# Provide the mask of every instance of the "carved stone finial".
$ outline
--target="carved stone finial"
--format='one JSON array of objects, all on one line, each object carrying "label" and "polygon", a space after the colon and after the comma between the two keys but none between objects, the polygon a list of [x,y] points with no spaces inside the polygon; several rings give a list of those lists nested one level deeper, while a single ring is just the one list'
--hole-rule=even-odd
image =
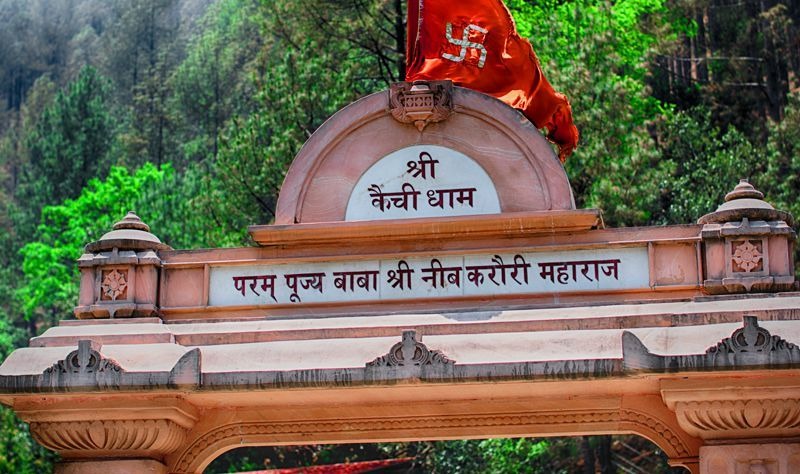
[{"label": "carved stone finial", "polygon": [[405,330],[402,334],[402,340],[393,346],[388,353],[366,364],[367,367],[422,366],[430,365],[437,366],[453,365],[455,362],[447,357],[440,351],[427,349],[429,348],[417,340],[416,331],[412,330]]},{"label": "carved stone finial", "polygon": [[756,189],[747,180],[743,179],[725,197],[725,202],[713,212],[703,216],[698,220],[698,224],[720,224],[741,221],[745,219],[752,221],[759,220],[768,221],[782,221],[792,227],[794,219],[792,215],[784,211],[777,210],[770,204],[763,200],[764,194]]},{"label": "carved stone finial", "polygon": [[157,251],[172,249],[149,231],[150,227],[133,212],[129,211],[125,217],[113,225],[113,229],[105,234],[98,240],[86,245],[84,255],[77,261],[82,272],[80,298],[74,312],[79,319],[101,318],[146,317],[159,315],[158,305],[159,269],[162,263]]},{"label": "carved stone finial", "polygon": [[141,230],[145,232],[150,232],[150,227],[139,218],[133,211],[129,211],[125,217],[121,220],[117,222],[112,226],[114,230],[126,229],[130,229]]},{"label": "carved stone finial", "polygon": [[[771,292],[793,290],[795,284],[792,260],[795,233],[792,227],[794,218],[788,212],[777,210],[763,199],[764,195],[744,179],[725,197],[725,202],[713,212],[705,215],[697,221],[704,226],[701,231],[705,254],[704,290],[711,294],[758,292]],[[771,261],[770,256],[789,255],[789,263],[782,258]]]},{"label": "carved stone finial", "polygon": [[416,81],[412,84],[406,82],[392,84],[390,88],[389,106],[392,116],[401,123],[414,124],[420,132],[430,123],[443,121],[451,115],[453,106],[452,101],[452,81]]},{"label": "carved stone finial", "polygon": [[758,199],[760,200],[764,198],[764,194],[756,189],[745,179],[741,179],[738,185],[736,185],[734,189],[725,196],[725,201],[728,202],[737,199]]}]

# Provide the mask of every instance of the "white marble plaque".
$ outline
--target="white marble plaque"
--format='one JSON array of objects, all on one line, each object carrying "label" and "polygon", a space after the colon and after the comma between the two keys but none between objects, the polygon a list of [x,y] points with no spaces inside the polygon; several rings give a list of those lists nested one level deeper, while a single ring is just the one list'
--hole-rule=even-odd
[{"label": "white marble plaque", "polygon": [[322,262],[270,265],[211,266],[209,298],[209,306],[275,305],[335,302],[359,302],[450,297],[577,292],[595,292],[638,289],[647,289],[649,285],[649,261],[646,247],[504,254],[451,255],[350,261]]},{"label": "white marble plaque", "polygon": [[462,153],[445,147],[433,145],[415,145],[395,151],[381,159],[368,169],[357,182],[349,199],[346,214],[346,220],[366,220],[468,215],[500,213],[500,204],[496,189],[489,176],[478,163]]}]

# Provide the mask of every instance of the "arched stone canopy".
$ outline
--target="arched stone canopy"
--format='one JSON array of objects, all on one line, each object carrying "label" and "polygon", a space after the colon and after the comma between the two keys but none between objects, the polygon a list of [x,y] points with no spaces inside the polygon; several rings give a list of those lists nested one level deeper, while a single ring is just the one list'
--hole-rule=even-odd
[{"label": "arched stone canopy", "polygon": [[363,173],[382,158],[400,149],[414,145],[431,145],[445,147],[459,152],[474,160],[488,173],[499,194],[501,211],[505,213],[527,211],[570,210],[576,207],[567,176],[552,148],[539,131],[520,113],[496,99],[468,89],[453,86],[452,91],[452,113],[446,119],[428,124],[420,131],[412,123],[400,127],[392,114],[390,91],[375,93],[343,108],[320,127],[299,152],[288,171],[278,199],[275,224],[284,224],[344,221],[348,200],[356,183]]},{"label": "arched stone canopy", "polygon": [[[226,423],[217,423],[213,429],[200,433],[185,444],[185,448],[170,459],[171,473],[199,473],[224,452],[241,447],[293,444],[361,443],[415,440],[435,440],[481,438],[594,435],[605,434],[636,434],[646,438],[659,446],[672,461],[672,465],[696,469],[696,459],[700,445],[699,440],[684,433],[677,424],[674,414],[666,409],[655,409],[661,402],[642,397],[625,400],[621,398],[614,399],[560,403],[554,400],[540,400],[536,409],[488,413],[476,403],[453,402],[450,414],[430,414],[431,408],[421,401],[400,406],[402,412],[389,417],[372,416],[379,411],[373,406],[365,406],[360,416],[347,419],[339,418],[327,420],[279,421],[266,422],[258,419],[258,415],[242,415],[254,420]],[[471,390],[467,387],[444,387],[440,390]],[[534,385],[527,390],[537,390]]]}]

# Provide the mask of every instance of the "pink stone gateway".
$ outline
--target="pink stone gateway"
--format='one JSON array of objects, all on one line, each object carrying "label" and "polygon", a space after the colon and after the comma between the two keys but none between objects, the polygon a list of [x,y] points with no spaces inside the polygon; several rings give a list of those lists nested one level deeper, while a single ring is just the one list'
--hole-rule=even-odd
[{"label": "pink stone gateway", "polygon": [[794,275],[793,216],[775,209],[746,181],[738,184],[720,207],[691,225],[606,229],[599,210],[576,209],[566,173],[543,136],[517,112],[491,97],[442,82],[399,84],[347,106],[325,123],[307,142],[290,167],[278,200],[275,224],[249,227],[256,247],[177,251],[162,242],[131,212],[80,257],[81,283],[74,320],[66,319],[9,356],[0,368],[0,400],[28,422],[37,441],[60,454],[59,473],[200,473],[217,455],[240,446],[534,436],[636,433],[656,443],[674,464],[694,474],[800,473],[800,297]]}]

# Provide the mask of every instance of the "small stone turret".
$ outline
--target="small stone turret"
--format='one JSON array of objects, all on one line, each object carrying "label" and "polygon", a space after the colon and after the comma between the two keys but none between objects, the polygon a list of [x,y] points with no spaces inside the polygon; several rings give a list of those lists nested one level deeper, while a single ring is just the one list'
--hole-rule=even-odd
[{"label": "small stone turret", "polygon": [[81,278],[79,302],[74,311],[78,319],[103,318],[138,317],[158,316],[159,312],[157,298],[161,261],[157,253],[160,250],[172,250],[150,231],[150,227],[133,212],[129,212],[122,220],[113,225],[113,229],[98,240],[87,245],[84,254],[78,261],[81,272]]},{"label": "small stone turret", "polygon": [[793,253],[796,235],[793,229],[794,219],[788,212],[778,210],[763,200],[764,195],[744,179],[725,197],[725,202],[715,211],[700,218],[698,223],[703,225],[701,236],[704,244],[705,290],[712,294],[756,292],[773,292],[791,290],[795,287]]}]

